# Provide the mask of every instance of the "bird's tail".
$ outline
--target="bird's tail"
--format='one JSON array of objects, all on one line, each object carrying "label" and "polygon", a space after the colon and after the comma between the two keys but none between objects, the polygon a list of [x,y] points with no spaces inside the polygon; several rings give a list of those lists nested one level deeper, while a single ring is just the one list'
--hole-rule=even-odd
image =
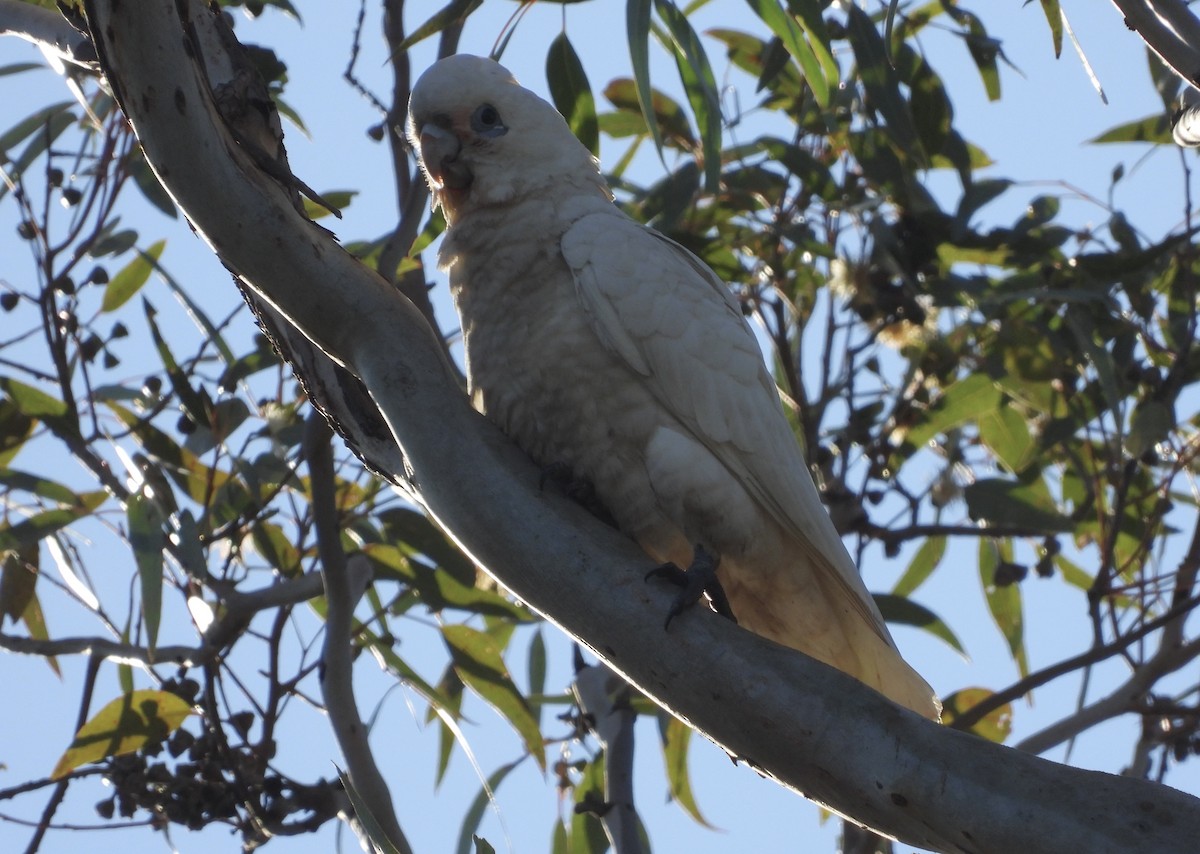
[{"label": "bird's tail", "polygon": [[735,616],[743,627],[804,653],[857,678],[895,702],[932,720],[940,720],[941,705],[931,687],[900,655],[872,601],[860,601],[857,592],[837,582],[830,569],[815,572],[794,566],[772,573],[740,568],[735,561],[722,561],[719,575]]}]

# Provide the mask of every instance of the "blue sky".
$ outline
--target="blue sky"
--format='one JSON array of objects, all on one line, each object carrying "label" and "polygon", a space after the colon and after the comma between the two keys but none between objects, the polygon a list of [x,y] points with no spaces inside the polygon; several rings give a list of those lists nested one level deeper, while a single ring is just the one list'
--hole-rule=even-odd
[{"label": "blue sky", "polygon": [[[1108,214],[1070,191],[1105,199],[1115,163],[1123,162],[1128,176],[1117,188],[1117,203],[1152,237],[1178,226],[1184,205],[1179,153],[1136,146],[1088,146],[1083,143],[1108,128],[1159,110],[1141,44],[1110,5],[1084,0],[1062,2],[1109,97],[1104,107],[1069,45],[1057,62],[1040,6],[1011,1],[974,4],[1018,71],[1002,68],[1003,100],[989,104],[964,47],[952,36],[932,32],[922,42],[950,90],[960,131],[997,161],[992,174],[1027,182],[984,211],[983,218],[1010,223],[1034,192],[1061,193],[1071,222],[1103,224]],[[357,6],[300,1],[304,27],[277,15],[238,28],[243,38],[273,46],[289,64],[287,99],[304,117],[312,138],[287,128],[290,157],[296,173],[319,191],[352,187],[362,191],[334,228],[345,239],[373,238],[390,228],[396,216],[386,152],[364,133],[379,117],[341,79]],[[638,795],[651,838],[659,851],[832,851],[838,822],[819,824],[817,808],[730,761],[701,738],[693,743],[693,779],[700,805],[717,831],[705,830],[668,803],[654,727],[639,729]],[[418,851],[449,851],[478,782],[469,764],[457,755],[439,792],[431,792],[436,740],[414,698],[395,689],[363,658],[357,671],[362,707],[383,703],[373,744],[392,784],[401,821]],[[943,693],[968,685],[1003,687],[1017,675],[986,612],[969,553],[958,578],[948,565],[918,598],[950,621],[973,657],[969,663],[916,630],[897,629],[897,638],[908,659]],[[0,787],[46,774],[70,738],[83,662],[66,662],[68,677],[61,685],[39,660],[0,657],[4,685],[20,687],[21,703],[0,702]],[[525,17],[503,59],[525,85],[545,95],[545,49],[564,21],[595,90],[629,71],[622,3],[595,0],[565,7],[543,2]],[[533,853],[547,848],[552,817],[561,809],[552,786],[531,767],[516,772],[498,792],[502,820],[490,814],[481,831],[497,848]],[[168,225],[148,209],[127,215],[150,237],[169,236],[165,262],[218,317],[239,301],[224,271],[182,224]],[[1031,666],[1036,670],[1082,648],[1083,640],[1068,633],[1081,602],[1059,584],[1031,588],[1026,600]],[[323,717],[308,708],[293,708],[285,718],[282,764],[298,777],[331,776],[339,758]],[[60,81],[48,71],[0,79],[0,132],[45,102],[67,98]],[[1126,762],[1132,722],[1109,723],[1079,741],[1073,763],[1116,771]],[[480,725],[471,734],[485,773],[517,756],[517,743],[489,709],[474,702],[467,714]],[[1016,734],[1033,733],[1075,703],[1078,681],[1065,680],[1038,692],[1036,706],[1017,708]],[[75,852],[83,841],[99,850],[161,851],[164,842],[143,830],[85,838],[67,833],[52,835],[43,852]],[[460,45],[464,52],[487,54],[516,3],[490,0],[469,20]],[[17,280],[30,275],[25,246],[16,238],[12,207],[0,205],[0,277]],[[720,26],[762,31],[744,3],[722,0],[707,5],[693,22],[697,29]],[[869,588],[887,590],[906,564],[907,553],[889,562],[877,551],[867,551],[865,573]],[[369,85],[386,92],[385,50],[369,37],[358,68]],[[236,850],[236,842],[217,830],[197,837],[176,831],[173,838],[180,851]],[[95,789],[79,786],[58,819],[93,824]],[[70,605],[48,605],[52,631],[93,631]],[[564,687],[569,678],[567,645],[553,644],[550,686]],[[667,91],[679,90],[672,61],[656,51],[654,83]],[[729,70],[718,44],[708,44],[717,75],[749,93],[753,85]],[[25,43],[0,39],[0,65],[37,58]],[[315,838],[273,843],[279,851],[329,851],[329,832]],[[0,850],[23,846],[29,831],[0,822]],[[420,660],[422,643],[441,648],[435,634],[415,627],[405,652]],[[648,149],[636,160],[637,175],[651,181],[663,167]],[[34,818],[36,800],[0,804],[0,811]],[[1120,663],[1110,663],[1092,677],[1100,687],[1122,676]],[[433,60],[431,41],[412,52],[415,72]],[[1186,768],[1174,784],[1200,792],[1200,774]],[[602,140],[602,162],[611,166],[625,146]],[[454,322],[443,287],[436,293],[444,325]],[[101,679],[97,697],[117,691],[110,673]],[[375,4],[368,4],[369,31],[373,37]],[[176,317],[181,334],[192,334],[183,317]],[[124,580],[128,570],[118,565],[112,575]]]}]

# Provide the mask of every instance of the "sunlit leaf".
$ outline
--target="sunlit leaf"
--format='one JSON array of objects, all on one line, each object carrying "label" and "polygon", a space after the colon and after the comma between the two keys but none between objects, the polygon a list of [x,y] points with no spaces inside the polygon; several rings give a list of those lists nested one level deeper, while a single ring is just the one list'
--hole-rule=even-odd
[{"label": "sunlit leaf", "polygon": [[0,386],[21,413],[32,418],[53,418],[65,415],[69,411],[66,403],[36,388],[9,377],[0,378]]},{"label": "sunlit leaf", "polygon": [[1061,58],[1063,36],[1063,23],[1059,0],[1040,0],[1041,5],[1051,32],[1055,59]]},{"label": "sunlit leaf", "polygon": [[110,279],[105,288],[101,311],[111,312],[123,305],[147,282],[165,247],[165,240],[160,240],[144,251],[139,251],[136,257]]},{"label": "sunlit leaf", "polygon": [[[967,731],[996,743],[1004,743],[1011,733],[1013,712],[1011,703],[1005,703],[968,728]],[[952,725],[956,719],[976,705],[992,696],[993,692],[985,688],[973,687],[962,689],[942,699],[943,705],[942,720],[944,725]]]},{"label": "sunlit leaf", "polygon": [[660,738],[671,797],[678,803],[691,818],[703,827],[714,829],[700,811],[691,782],[688,762],[690,742],[693,730],[673,716],[663,713],[658,716]]},{"label": "sunlit leaf", "polygon": [[897,582],[892,591],[894,595],[906,597],[916,590],[929,576],[941,561],[946,549],[947,539],[943,536],[933,536],[925,539],[921,544],[904,574]]},{"label": "sunlit leaf", "polygon": [[1001,394],[989,377],[979,372],[966,377],[946,388],[924,420],[911,429],[907,435],[907,441],[920,448],[936,436],[975,419],[982,412],[994,410],[999,403]]},{"label": "sunlit leaf", "polygon": [[148,743],[164,741],[170,734],[179,728],[192,711],[191,706],[175,694],[156,690],[138,690],[110,702],[79,729],[72,743],[60,759],[51,774],[51,779],[60,779],[79,767],[108,757],[136,751]]},{"label": "sunlit leaf", "polygon": [[1037,445],[1029,430],[1026,420],[1014,406],[1003,405],[993,411],[981,413],[978,422],[980,438],[993,454],[1014,473],[1021,473],[1033,460],[1037,449]]},{"label": "sunlit leaf", "polygon": [[1162,145],[1174,145],[1170,115],[1160,112],[1142,119],[1120,124],[1089,140],[1092,144],[1145,142]]},{"label": "sunlit leaf", "polygon": [[981,539],[979,545],[979,567],[980,577],[989,611],[996,625],[1005,639],[1013,659],[1022,678],[1028,675],[1028,663],[1024,640],[1024,628],[1022,598],[1020,585],[1015,583],[997,585],[995,579],[996,568],[1003,562],[1011,560],[1011,547],[1006,541],[1000,543],[990,539]]},{"label": "sunlit leaf", "polygon": [[358,192],[354,190],[331,190],[320,193],[321,197],[330,207],[315,201],[306,197],[302,199],[305,215],[312,220],[317,220],[334,214],[329,207],[341,211],[348,207]]},{"label": "sunlit leaf", "polygon": [[796,60],[804,71],[805,78],[817,103],[823,108],[828,107],[830,95],[830,80],[828,79],[812,43],[805,39],[801,26],[797,22],[776,0],[747,0],[748,4],[773,33],[780,39],[790,55]]},{"label": "sunlit leaf", "polygon": [[441,630],[450,652],[457,673],[463,682],[500,713],[512,725],[539,766],[545,770],[545,759],[543,739],[536,717],[512,680],[502,659],[499,646],[492,636],[464,625],[444,625]]}]

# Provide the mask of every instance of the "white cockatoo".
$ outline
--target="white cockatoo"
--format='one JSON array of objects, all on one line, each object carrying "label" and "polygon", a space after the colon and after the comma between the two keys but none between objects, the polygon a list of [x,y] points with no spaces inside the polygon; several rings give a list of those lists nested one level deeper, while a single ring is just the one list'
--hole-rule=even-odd
[{"label": "white cockatoo", "polygon": [[847,672],[905,707],[936,720],[940,706],[929,685],[905,662],[823,506],[754,335],[725,284],[691,252],[619,211],[594,159],[553,106],[518,84],[505,68],[489,59],[457,54],[428,68],[412,91],[406,131],[448,225],[439,255],[461,319],[470,389],[475,404],[542,467],[565,467],[592,490],[620,527],[658,561],[684,567],[707,555],[740,625]]}]

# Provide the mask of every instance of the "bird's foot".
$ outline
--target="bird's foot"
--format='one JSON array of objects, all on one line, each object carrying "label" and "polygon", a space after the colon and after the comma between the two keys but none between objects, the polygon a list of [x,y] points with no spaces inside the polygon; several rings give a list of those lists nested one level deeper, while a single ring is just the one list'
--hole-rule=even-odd
[{"label": "bird's foot", "polygon": [[686,571],[671,563],[665,563],[651,570],[646,574],[645,579],[660,578],[682,588],[671,604],[663,629],[668,629],[672,619],[694,605],[705,595],[714,611],[736,623],[736,618],[717,576],[719,558],[698,544],[695,548],[692,562]]}]

